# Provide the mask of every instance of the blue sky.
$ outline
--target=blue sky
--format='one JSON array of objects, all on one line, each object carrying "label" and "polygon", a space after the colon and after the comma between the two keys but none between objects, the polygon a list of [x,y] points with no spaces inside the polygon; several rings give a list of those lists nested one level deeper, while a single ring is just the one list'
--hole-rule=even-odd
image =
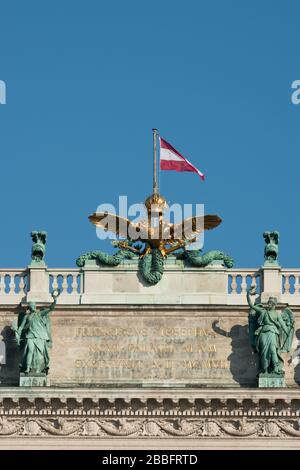
[{"label": "blue sky", "polygon": [[300,78],[299,37],[300,4],[296,1],[257,0],[243,1],[128,1],[26,1],[2,0],[0,8],[0,77],[7,85],[7,105],[0,105],[1,212],[0,262],[2,267],[22,267],[30,262],[31,230],[48,230],[47,259],[48,266],[74,266],[76,257],[89,250],[109,250],[109,242],[99,240],[87,217],[103,202],[117,203],[119,195],[128,195],[129,203],[142,202],[152,191],[152,127],[157,127],[163,136],[206,174],[205,183],[192,173],[162,172],[161,191],[169,202],[204,203],[207,213],[216,213],[224,219],[222,225],[206,234],[204,250],[222,249],[235,258],[237,267],[255,267],[262,264],[264,243],[262,236],[264,230],[279,230],[281,235],[280,262],[284,267],[300,266],[300,253],[297,249],[299,227],[300,107],[291,103],[291,83]]}]

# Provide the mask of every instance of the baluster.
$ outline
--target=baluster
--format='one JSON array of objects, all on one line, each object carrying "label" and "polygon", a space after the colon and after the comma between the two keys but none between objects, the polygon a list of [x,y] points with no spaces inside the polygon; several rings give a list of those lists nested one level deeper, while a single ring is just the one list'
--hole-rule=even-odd
[{"label": "baluster", "polygon": [[1,294],[5,293],[5,286],[4,277],[4,273],[1,273],[0,278],[0,292]]},{"label": "baluster", "polygon": [[68,293],[67,287],[68,289],[67,275],[65,274],[61,276],[63,277],[62,284],[62,292],[64,293]]},{"label": "baluster", "polygon": [[20,285],[20,289],[22,289],[22,292],[26,294],[29,290],[29,275],[26,273],[21,276]]},{"label": "baluster", "polygon": [[19,290],[20,293],[24,293],[25,291],[25,287],[24,276],[22,275],[20,275]]},{"label": "baluster", "polygon": [[296,296],[298,293],[299,295],[299,289],[300,285],[299,280],[299,275],[295,274],[295,282],[294,287]]},{"label": "baluster", "polygon": [[284,286],[284,293],[290,293],[290,278],[289,280],[290,276],[287,274],[285,275]]},{"label": "baluster", "polygon": [[242,273],[241,277],[242,275],[241,286],[241,293],[242,293],[246,292],[247,288],[247,277],[246,273],[244,276]]},{"label": "baluster", "polygon": [[232,293],[237,293],[237,279],[236,281],[237,276],[236,274],[232,274],[232,284],[231,282]]},{"label": "baluster", "polygon": [[71,289],[72,289],[71,293],[75,293],[73,294],[77,293],[77,278],[76,274],[72,274],[72,278]]},{"label": "baluster", "polygon": [[251,287],[254,286],[255,286],[256,291],[255,291],[257,294],[257,288],[258,284],[257,282],[257,278],[256,274],[252,274],[251,277]]},{"label": "baluster", "polygon": [[8,292],[7,293],[9,294],[13,293],[14,285],[14,276],[10,274],[6,275],[8,276],[8,280],[9,280],[7,284],[8,288]]},{"label": "baluster", "polygon": [[53,290],[58,289],[58,281],[57,279],[58,275],[53,274],[53,281],[52,288]]},{"label": "baluster", "polygon": [[11,293],[14,294],[16,293],[17,286],[16,279],[17,275],[15,274],[13,275],[11,275]]}]

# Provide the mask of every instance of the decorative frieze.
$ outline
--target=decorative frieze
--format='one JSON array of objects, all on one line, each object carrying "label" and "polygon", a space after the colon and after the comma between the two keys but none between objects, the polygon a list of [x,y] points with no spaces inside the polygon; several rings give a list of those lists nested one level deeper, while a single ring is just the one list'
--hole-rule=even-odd
[{"label": "decorative frieze", "polygon": [[227,392],[215,390],[183,390],[179,392],[163,390],[139,391],[129,390],[119,391],[117,396],[113,391],[72,389],[67,392],[53,389],[44,390],[32,389],[32,394],[20,389],[15,393],[11,389],[11,397],[1,391],[0,404],[0,435],[13,437],[28,436],[34,437],[77,436],[83,439],[92,436],[103,438],[111,437],[134,438],[138,437],[153,438],[175,437],[190,439],[213,437],[220,439],[225,437],[252,438],[266,437],[271,438],[291,438],[300,437],[300,400],[294,390],[285,390],[284,395],[278,390],[270,398],[265,391],[228,390]]},{"label": "decorative frieze", "polygon": [[272,419],[268,418],[254,419],[243,417],[234,419],[216,418],[141,418],[118,418],[120,417],[101,419],[97,418],[61,417],[11,417],[1,416],[0,421],[0,436],[37,436],[41,437],[58,436],[77,436],[83,438],[92,436],[103,437],[111,437],[134,438],[138,437],[161,438],[167,437],[195,439],[213,437],[221,439],[225,437],[252,438],[266,437],[271,438],[289,438],[300,437],[300,430],[299,419]]}]

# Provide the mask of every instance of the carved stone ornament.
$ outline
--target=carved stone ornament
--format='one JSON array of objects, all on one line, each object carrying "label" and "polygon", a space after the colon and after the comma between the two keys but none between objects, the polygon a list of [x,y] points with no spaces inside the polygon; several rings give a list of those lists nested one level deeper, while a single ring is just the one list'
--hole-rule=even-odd
[{"label": "carved stone ornament", "polygon": [[[213,438],[221,440],[225,438],[253,439],[270,438],[274,440],[300,438],[300,418],[294,417],[300,413],[300,399],[291,398],[284,400],[278,396],[273,399],[259,398],[222,399],[214,398],[205,400],[201,398],[173,400],[171,396],[162,400],[151,398],[108,399],[104,398],[97,400],[89,398],[88,393],[86,398],[65,397],[55,396],[48,398],[42,397],[13,399],[8,397],[0,399],[0,436],[8,436],[12,439],[22,436],[29,436],[35,438],[51,437],[57,439],[64,437],[92,438],[133,439],[138,437],[156,439],[171,437],[175,439],[198,439]],[[169,413],[172,408],[172,417]]]}]

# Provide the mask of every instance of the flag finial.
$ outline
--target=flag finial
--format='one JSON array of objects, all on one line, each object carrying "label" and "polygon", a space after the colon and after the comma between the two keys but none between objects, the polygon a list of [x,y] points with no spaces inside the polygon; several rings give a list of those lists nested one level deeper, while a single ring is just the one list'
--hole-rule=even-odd
[{"label": "flag finial", "polygon": [[152,129],[153,133],[153,194],[158,194],[158,190],[157,173],[157,140],[158,130],[155,128]]}]

